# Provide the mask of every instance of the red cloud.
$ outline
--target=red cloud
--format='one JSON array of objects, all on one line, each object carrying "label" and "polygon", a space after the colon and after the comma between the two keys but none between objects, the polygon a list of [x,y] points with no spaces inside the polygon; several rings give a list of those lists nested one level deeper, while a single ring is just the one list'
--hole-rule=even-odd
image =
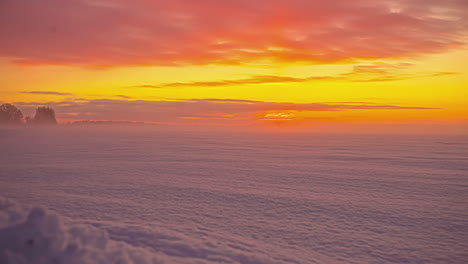
[{"label": "red cloud", "polygon": [[287,62],[332,63],[362,59],[373,59],[411,56],[440,52],[462,45],[467,33],[468,19],[465,12],[468,8],[468,2],[464,0],[385,0],[381,1],[369,0],[350,1],[334,0],[236,0],[175,0],[171,1],[155,0],[3,0],[0,6],[0,55],[21,63],[48,64],[65,64],[97,66],[206,64],[238,64],[252,62]]}]

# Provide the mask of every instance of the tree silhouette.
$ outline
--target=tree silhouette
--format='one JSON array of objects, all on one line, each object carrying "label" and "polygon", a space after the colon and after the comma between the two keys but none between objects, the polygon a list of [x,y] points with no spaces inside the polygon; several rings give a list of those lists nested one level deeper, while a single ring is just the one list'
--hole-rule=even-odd
[{"label": "tree silhouette", "polygon": [[17,108],[14,106],[10,104],[2,104],[0,107],[0,124],[20,124],[22,123],[23,115],[21,111]]},{"label": "tree silhouette", "polygon": [[36,113],[33,120],[32,119],[32,123],[37,124],[57,124],[57,122],[55,116],[55,112],[52,108],[46,107],[39,107],[36,109]]}]

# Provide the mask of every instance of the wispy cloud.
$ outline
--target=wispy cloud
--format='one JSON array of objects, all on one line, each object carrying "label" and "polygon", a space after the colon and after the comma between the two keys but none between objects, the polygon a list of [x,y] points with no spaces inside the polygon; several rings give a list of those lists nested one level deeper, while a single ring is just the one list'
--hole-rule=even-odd
[{"label": "wispy cloud", "polygon": [[45,95],[51,95],[66,96],[70,96],[74,94],[70,93],[67,93],[51,91],[24,91],[20,93],[26,94],[30,94]]},{"label": "wispy cloud", "polygon": [[383,1],[367,0],[353,1],[331,0],[256,0],[219,1],[207,0],[162,0],[106,1],[102,4],[87,0],[71,0],[64,4],[56,0],[2,0],[0,12],[0,35],[5,36],[0,43],[0,56],[25,64],[66,64],[96,66],[145,65],[190,65],[263,63],[295,63],[299,62],[314,63],[337,63],[364,60],[410,57],[447,51],[464,45],[468,27],[468,2],[464,0],[391,0]]},{"label": "wispy cloud", "polygon": [[457,72],[436,72],[438,73],[434,73],[431,75],[435,77],[442,76],[447,76],[460,74]]},{"label": "wispy cloud", "polygon": [[[131,87],[140,88],[162,88],[185,87],[214,87],[234,85],[258,84],[279,83],[285,83],[302,82],[310,80],[312,78],[297,78],[284,76],[264,75],[258,75],[247,78],[230,80],[212,81],[186,82],[165,83],[158,85],[137,85]],[[320,77],[322,79],[326,77]]]},{"label": "wispy cloud", "polygon": [[125,99],[130,99],[134,97],[123,95],[115,95],[115,97],[117,97]]},{"label": "wispy cloud", "polygon": [[180,82],[157,84],[148,84],[131,86],[126,88],[141,88],[162,89],[169,88],[192,87],[217,87],[237,85],[275,84],[296,83],[302,83],[316,81],[335,81],[358,82],[381,82],[396,81],[414,78],[429,77],[434,77],[450,75],[455,75],[455,72],[441,72],[429,73],[409,74],[405,73],[405,69],[414,65],[410,63],[394,63],[396,64],[378,62],[378,63],[359,65],[354,66],[353,70],[349,72],[334,75],[299,77],[268,75],[258,75],[240,79],[232,79],[212,81]]}]

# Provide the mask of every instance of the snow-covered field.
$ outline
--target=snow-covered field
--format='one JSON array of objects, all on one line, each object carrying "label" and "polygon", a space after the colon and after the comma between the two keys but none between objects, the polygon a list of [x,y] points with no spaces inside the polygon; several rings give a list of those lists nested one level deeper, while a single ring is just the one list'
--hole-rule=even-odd
[{"label": "snow-covered field", "polygon": [[171,133],[159,131],[155,128],[64,128],[50,129],[0,129],[0,196],[5,197],[0,202],[0,263],[266,263],[468,263],[468,137],[428,136],[248,134]]}]

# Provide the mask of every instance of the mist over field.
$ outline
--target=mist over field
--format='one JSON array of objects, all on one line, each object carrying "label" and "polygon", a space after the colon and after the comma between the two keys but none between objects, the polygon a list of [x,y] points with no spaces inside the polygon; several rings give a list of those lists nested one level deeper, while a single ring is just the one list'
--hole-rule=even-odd
[{"label": "mist over field", "polygon": [[49,128],[16,128],[0,129],[0,216],[0,263],[19,263],[466,263],[468,252],[468,137],[453,135],[358,135],[278,133],[242,133],[176,132],[164,131],[154,126],[121,127],[113,126],[95,126],[81,127],[60,126]]}]

